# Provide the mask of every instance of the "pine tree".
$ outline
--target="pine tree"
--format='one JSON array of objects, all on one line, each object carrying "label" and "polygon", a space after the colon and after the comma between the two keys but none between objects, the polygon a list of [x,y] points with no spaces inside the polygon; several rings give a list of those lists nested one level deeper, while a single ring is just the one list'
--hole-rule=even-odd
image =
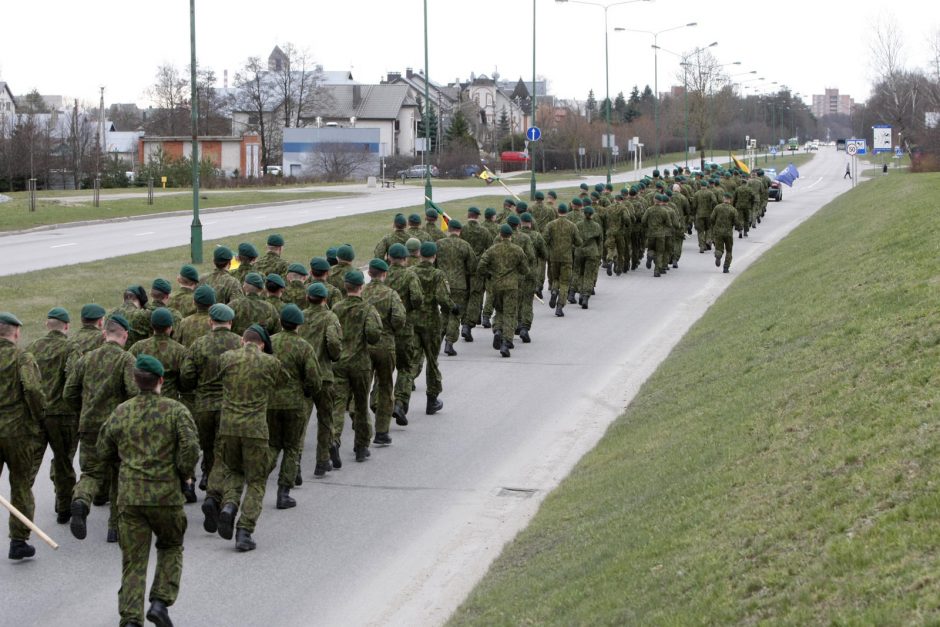
[{"label": "pine tree", "polygon": [[640,93],[637,85],[634,85],[631,91],[631,94],[629,100],[629,104],[635,107],[635,106],[639,105],[640,101]]},{"label": "pine tree", "polygon": [[498,134],[500,138],[507,136],[511,130],[511,125],[507,110],[503,107],[500,113],[497,124]]},{"label": "pine tree", "polygon": [[594,94],[593,89],[591,89],[588,96],[585,107],[586,111],[592,114],[597,111],[597,103]]},{"label": "pine tree", "polygon": [[614,102],[614,106],[615,116],[617,120],[623,121],[627,110],[627,104],[623,92],[621,91],[616,95]]},{"label": "pine tree", "polygon": [[[438,131],[438,117],[433,105],[430,109],[429,125],[428,129],[429,137],[429,152],[434,153],[438,151],[437,141]],[[425,110],[419,97],[417,100],[418,107],[422,117],[417,124],[417,138],[425,138],[425,133],[424,118]]]},{"label": "pine tree", "polygon": [[474,145],[476,144],[470,133],[469,125],[463,113],[458,108],[453,117],[450,126],[445,132],[445,137],[448,147],[456,147],[461,144]]}]

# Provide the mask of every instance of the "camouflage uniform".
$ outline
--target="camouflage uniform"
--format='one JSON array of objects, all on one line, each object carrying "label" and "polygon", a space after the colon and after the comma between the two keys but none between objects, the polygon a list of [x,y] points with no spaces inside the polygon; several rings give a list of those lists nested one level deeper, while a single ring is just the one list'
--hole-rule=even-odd
[{"label": "camouflage uniform", "polygon": [[182,345],[187,348],[193,345],[197,339],[209,333],[211,329],[209,322],[208,308],[201,308],[190,315],[183,318],[179,326],[174,329],[174,338]]},{"label": "camouflage uniform", "polygon": [[284,330],[271,337],[273,352],[284,368],[291,375],[286,385],[271,390],[267,406],[268,445],[270,449],[270,461],[269,474],[276,467],[278,452],[284,451],[277,483],[279,487],[293,488],[303,447],[303,440],[312,407],[307,399],[314,398],[320,393],[322,377],[317,355],[313,347],[294,330]]},{"label": "camouflage uniform", "polygon": [[260,324],[271,336],[280,330],[279,311],[267,300],[259,294],[251,293],[230,304],[235,313],[235,317],[232,323],[232,332],[239,336],[253,323]]},{"label": "camouflage uniform", "polygon": [[[355,267],[350,263],[341,261],[330,269],[327,279],[327,283],[334,288],[345,297],[346,293],[344,281],[345,274]],[[336,302],[330,303],[330,308],[334,307]]]},{"label": "camouflage uniform", "polygon": [[172,309],[178,311],[183,319],[196,311],[196,306],[193,297],[194,289],[181,286],[179,290],[173,292],[167,300],[167,307]]},{"label": "camouflage uniform", "polygon": [[401,403],[406,412],[410,399],[414,377],[414,362],[416,353],[414,323],[423,305],[424,297],[420,282],[412,268],[391,264],[385,283],[398,294],[406,311],[406,321],[395,336],[395,352],[396,378],[394,388],[394,400]]},{"label": "camouflage uniform", "polygon": [[531,311],[534,294],[533,284],[535,280],[535,274],[530,271],[537,261],[537,256],[528,231],[524,231],[518,226],[512,226],[513,230],[511,241],[522,249],[526,258],[525,270],[518,281],[516,314],[514,332],[518,334],[521,330],[520,326],[524,311]]},{"label": "camouflage uniform", "polygon": [[647,238],[647,268],[651,263],[655,263],[654,276],[660,276],[665,270],[669,255],[666,246],[666,239],[672,227],[672,217],[665,205],[655,204],[647,209],[642,218],[642,222]]},{"label": "camouflage uniform", "polygon": [[502,238],[481,256],[478,268],[479,273],[486,278],[493,292],[495,309],[497,314],[493,324],[494,333],[500,334],[503,339],[511,343],[518,321],[518,295],[520,283],[530,272],[526,256],[522,249],[507,238]]},{"label": "camouflage uniform", "polygon": [[187,522],[183,509],[183,498],[179,489],[180,481],[191,476],[198,454],[196,430],[190,413],[181,403],[145,390],[136,397],[117,406],[102,427],[98,440],[97,453],[100,459],[116,465],[120,463],[117,494],[117,504],[119,512],[119,540],[122,553],[122,583],[119,592],[119,608],[122,624],[133,622],[143,625],[143,607],[151,540],[156,535],[157,560],[154,579],[149,598],[171,606],[177,598],[182,571],[183,543]]},{"label": "camouflage uniform", "polygon": [[674,202],[672,200],[665,205],[670,215],[671,224],[672,228],[670,234],[667,238],[667,259],[671,261],[673,267],[677,267],[678,262],[681,256],[683,243],[685,238],[686,228],[684,220]]},{"label": "camouflage uniform", "polygon": [[316,409],[318,427],[317,432],[317,462],[325,462],[330,459],[329,449],[333,442],[333,418],[335,411],[335,382],[333,374],[333,363],[340,358],[343,338],[342,329],[336,316],[325,304],[311,305],[303,312],[305,322],[299,329],[300,335],[312,346],[317,357],[322,381],[320,391],[313,398]]},{"label": "camouflage uniform", "polygon": [[81,475],[73,491],[73,501],[79,501],[88,509],[103,483],[110,481],[110,497],[111,505],[108,529],[117,529],[118,515],[116,504],[117,482],[117,466],[98,457],[97,443],[101,426],[119,404],[136,395],[138,391],[132,375],[135,359],[118,344],[107,340],[102,346],[84,355],[76,361],[66,380],[63,397],[75,411],[80,409],[78,432],[80,441],[79,460]]},{"label": "camouflage uniform", "polygon": [[413,374],[416,378],[422,366],[422,358],[427,360],[426,383],[428,397],[437,398],[442,391],[442,379],[438,365],[438,354],[442,340],[441,323],[441,308],[453,310],[455,305],[449,293],[444,273],[433,266],[429,259],[424,259],[413,269],[420,282],[424,298],[421,309],[414,319],[416,346]]},{"label": "camouflage uniform", "polygon": [[223,389],[219,362],[221,355],[240,346],[240,337],[224,327],[217,327],[206,335],[198,339],[188,348],[181,372],[180,380],[181,388],[185,391],[195,390],[195,397],[193,403],[193,415],[197,427],[200,447],[202,451],[202,472],[208,483],[207,495],[220,501],[223,487],[221,470],[215,463],[218,443],[217,439],[221,414]]},{"label": "camouflage uniform", "polygon": [[283,303],[292,303],[298,306],[302,310],[307,306],[306,293],[306,286],[302,280],[293,280],[288,282],[287,286],[282,296]]},{"label": "camouflage uniform", "polygon": [[743,226],[740,215],[735,208],[725,201],[715,207],[711,216],[712,232],[714,237],[716,266],[720,264],[721,259],[724,254],[724,269],[728,271],[732,259],[733,235],[733,229],[740,230]]},{"label": "camouflage uniform", "polygon": [[[6,338],[0,338],[0,473],[4,465],[8,468],[11,493],[10,502],[29,519],[34,519],[34,502],[32,487],[36,471],[34,464],[35,452],[41,439],[41,422],[45,408],[40,370],[32,355],[18,348],[15,343]],[[11,540],[29,540],[30,530],[10,513],[9,520],[9,535]]]},{"label": "camouflage uniform", "polygon": [[530,297],[522,299],[519,314],[519,326],[526,330],[531,330],[534,322],[533,301],[532,294],[542,290],[548,254],[544,238],[537,229],[524,229],[531,240],[535,258],[529,260],[530,271],[527,276],[525,289]]},{"label": "camouflage uniform", "polygon": [[125,346],[125,350],[130,348],[133,344],[150,336],[152,331],[149,322],[149,312],[138,307],[129,301],[125,301],[122,305],[114,309],[110,315],[118,313],[125,317],[131,326],[128,332],[128,336]]},{"label": "camouflage uniform", "polygon": [[556,310],[563,309],[566,295],[570,287],[572,264],[572,253],[574,248],[583,244],[580,234],[576,225],[564,216],[558,218],[550,223],[543,234],[548,251],[548,270],[549,288],[553,293],[559,295]]},{"label": "camouflage uniform", "polygon": [[378,313],[382,323],[381,337],[377,343],[369,346],[369,352],[374,380],[373,385],[374,401],[372,405],[375,416],[375,432],[380,433],[387,433],[391,422],[394,396],[393,376],[395,369],[395,337],[406,324],[406,311],[397,292],[383,282],[374,279],[362,289],[362,299],[373,306]]},{"label": "camouflage uniform", "polygon": [[288,262],[281,257],[278,253],[271,251],[267,251],[265,255],[256,261],[253,265],[253,271],[258,273],[265,277],[270,274],[277,274],[285,278],[289,267]]},{"label": "camouflage uniform", "polygon": [[175,400],[180,400],[180,387],[179,383],[180,375],[186,355],[186,348],[181,344],[167,335],[155,335],[134,345],[128,352],[136,358],[142,354],[153,356],[160,361],[164,368],[164,380],[161,393],[163,397]]},{"label": "camouflage uniform", "polygon": [[358,296],[347,296],[333,310],[343,330],[341,357],[333,368],[336,379],[333,430],[334,441],[337,447],[341,440],[346,407],[352,401],[352,421],[355,434],[354,445],[355,450],[368,449],[372,436],[368,413],[369,380],[372,366],[368,348],[380,341],[382,330],[382,322],[376,309]]},{"label": "camouflage uniform", "polygon": [[94,324],[82,324],[81,328],[73,335],[73,341],[78,345],[80,353],[84,354],[101,346],[104,342],[103,330]]},{"label": "camouflage uniform", "polygon": [[[481,322],[480,316],[483,303],[484,289],[485,285],[483,280],[476,271],[471,278],[466,306],[461,323],[473,327]],[[493,233],[477,220],[467,220],[461,232],[460,238],[469,243],[477,261],[493,242]]]},{"label": "camouflage uniform", "polygon": [[[266,480],[270,469],[269,436],[266,415],[269,390],[283,386],[288,380],[287,372],[276,358],[263,352],[256,344],[248,343],[239,348],[223,353],[219,359],[219,374],[222,385],[222,407],[219,425],[219,451],[222,464],[223,506],[232,502],[240,511],[237,528],[253,532],[262,508]],[[296,477],[296,473],[290,477],[291,481]]]},{"label": "camouflage uniform", "polygon": [[382,237],[382,238],[376,246],[374,250],[374,258],[387,259],[388,250],[393,244],[398,243],[404,245],[411,236],[406,232],[404,228],[398,229],[396,228]]},{"label": "camouflage uniform", "polygon": [[577,290],[581,296],[582,304],[590,297],[597,279],[601,251],[604,245],[602,228],[595,219],[587,217],[578,224],[578,229],[582,242],[578,249],[578,263],[575,269]]},{"label": "camouflage uniform", "polygon": [[697,232],[698,242],[700,252],[710,249],[712,240],[710,230],[711,225],[710,221],[712,211],[717,203],[714,195],[710,189],[702,188],[695,192],[692,203],[694,207],[695,217],[695,228]]},{"label": "camouflage uniform", "polygon": [[753,189],[745,184],[737,186],[734,191],[733,204],[738,213],[738,220],[741,224],[740,230],[742,230],[744,236],[748,236],[749,228],[750,230],[755,201],[755,194]]},{"label": "camouflage uniform", "polygon": [[215,290],[216,300],[217,303],[230,304],[234,301],[242,298],[241,283],[230,274],[227,270],[216,268],[213,273],[203,278],[200,283],[211,286]]},{"label": "camouflage uniform", "polygon": [[424,229],[431,241],[437,242],[446,237],[446,233],[441,228],[440,224],[436,221],[432,222],[427,220],[424,225]]},{"label": "camouflage uniform", "polygon": [[470,291],[470,283],[475,272],[477,263],[477,258],[471,245],[466,241],[454,235],[438,240],[437,266],[445,273],[451,296],[460,309],[461,314],[457,315],[447,312],[444,325],[446,341],[453,343],[457,342],[461,316],[465,319]]},{"label": "camouflage uniform", "polygon": [[251,261],[247,260],[242,260],[242,258],[238,256],[239,262],[239,267],[231,270],[230,271],[231,276],[236,279],[240,286],[244,281],[244,279],[247,274],[253,272],[258,272],[255,265],[256,259]]},{"label": "camouflage uniform", "polygon": [[43,439],[36,455],[37,472],[47,442],[53,451],[51,475],[55,490],[55,512],[63,516],[69,513],[72,493],[76,480],[73,462],[78,444],[78,414],[62,399],[68,364],[73,364],[80,356],[79,346],[59,330],[50,330],[47,335],[34,341],[26,350],[35,360],[42,378],[42,386],[46,403],[45,412],[42,418]]}]

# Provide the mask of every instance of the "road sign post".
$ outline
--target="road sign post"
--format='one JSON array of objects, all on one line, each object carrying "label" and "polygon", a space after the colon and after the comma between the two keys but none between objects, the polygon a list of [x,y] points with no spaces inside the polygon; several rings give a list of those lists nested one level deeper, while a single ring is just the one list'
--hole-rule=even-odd
[{"label": "road sign post", "polygon": [[539,141],[541,136],[541,131],[539,127],[534,126],[527,129],[526,134],[526,138],[530,141]]}]

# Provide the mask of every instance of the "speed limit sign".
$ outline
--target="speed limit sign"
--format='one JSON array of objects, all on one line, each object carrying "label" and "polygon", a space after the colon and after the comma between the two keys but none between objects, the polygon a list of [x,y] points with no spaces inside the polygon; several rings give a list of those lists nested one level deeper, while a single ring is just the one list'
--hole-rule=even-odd
[{"label": "speed limit sign", "polygon": [[849,143],[846,147],[846,151],[848,155],[852,156],[856,155],[858,151],[858,147],[856,143]]}]

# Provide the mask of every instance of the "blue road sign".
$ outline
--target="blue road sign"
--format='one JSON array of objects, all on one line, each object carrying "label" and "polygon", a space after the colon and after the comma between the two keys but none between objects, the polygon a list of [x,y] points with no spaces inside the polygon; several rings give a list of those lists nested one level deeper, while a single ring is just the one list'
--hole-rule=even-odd
[{"label": "blue road sign", "polygon": [[899,158],[903,156],[903,152],[900,146],[897,146],[895,150],[895,156]]},{"label": "blue road sign", "polygon": [[777,154],[777,150],[776,147],[771,147],[770,152],[772,155],[776,155]]},{"label": "blue road sign", "polygon": [[532,127],[528,128],[526,132],[526,136],[529,141],[539,141],[541,135],[541,131],[539,127]]}]

